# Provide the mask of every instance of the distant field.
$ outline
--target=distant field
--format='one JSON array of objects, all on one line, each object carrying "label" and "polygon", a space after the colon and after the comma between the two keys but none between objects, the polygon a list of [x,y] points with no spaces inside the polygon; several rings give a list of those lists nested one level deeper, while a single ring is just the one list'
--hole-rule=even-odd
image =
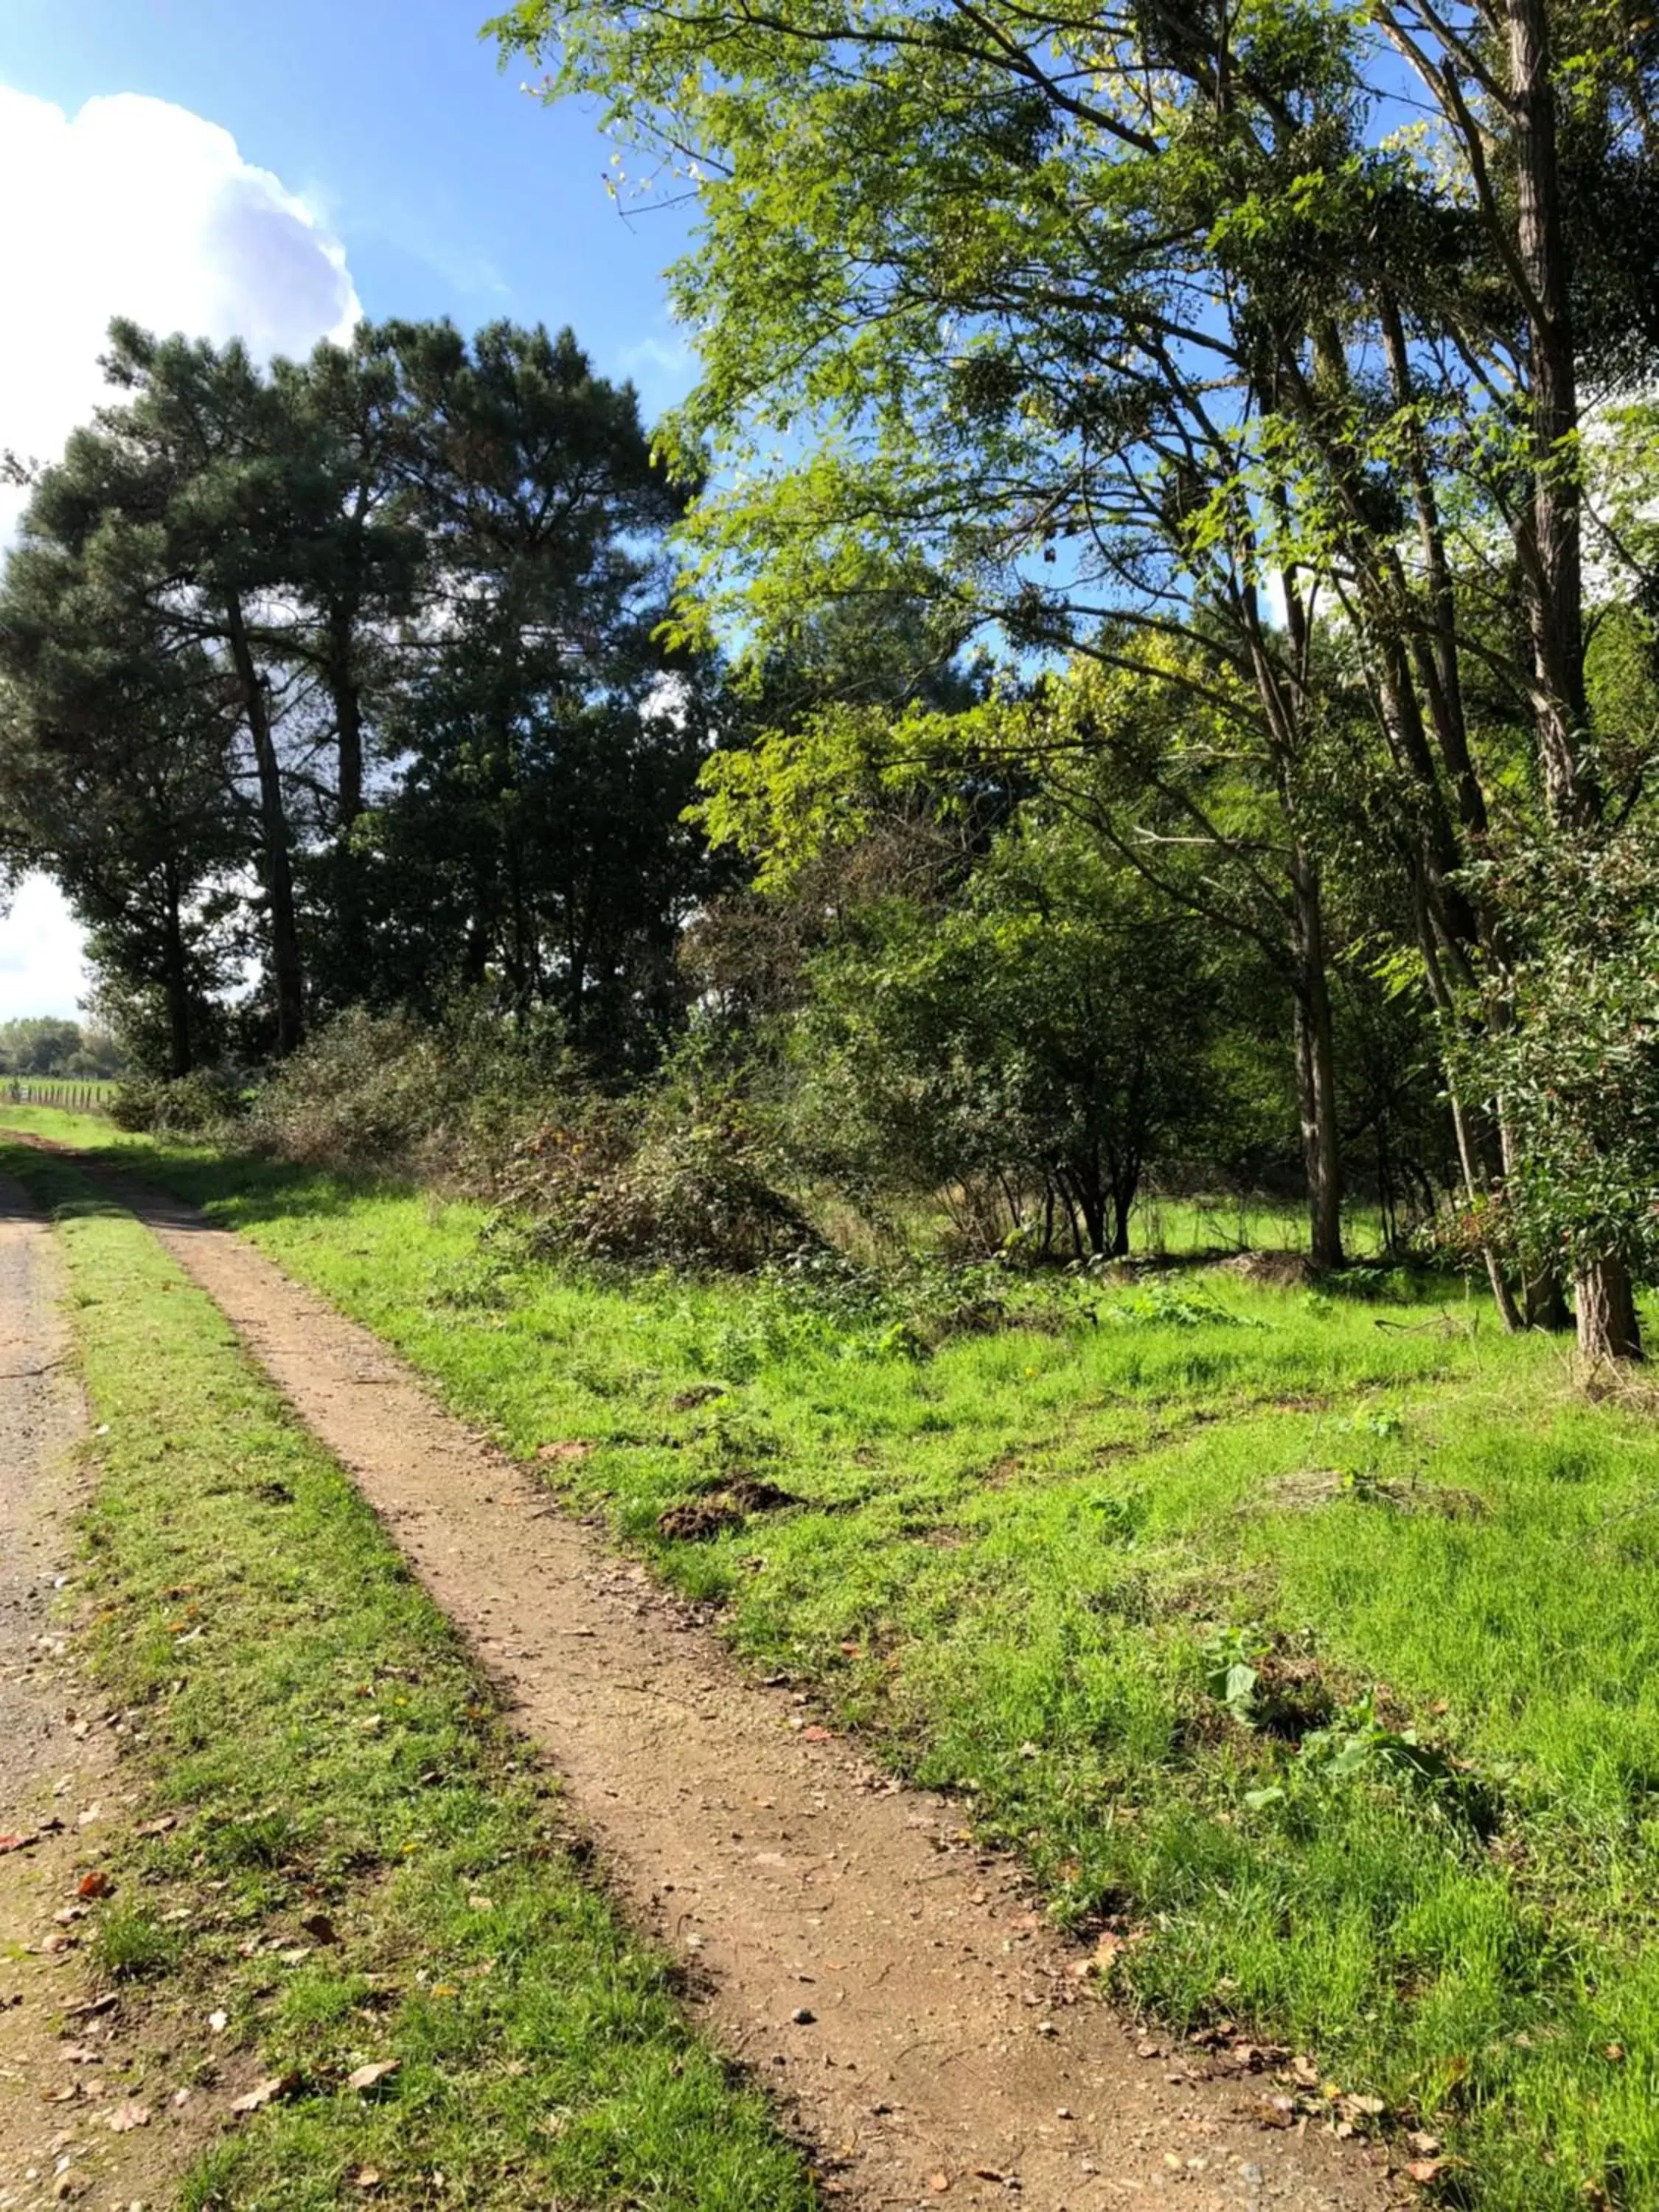
[{"label": "distant field", "polygon": [[36,1105],[98,1114],[106,1113],[118,1084],[111,1079],[0,1076],[0,1103],[14,1105]]},{"label": "distant field", "polygon": [[[1239,1251],[1304,1250],[1308,1241],[1308,1208],[1301,1200],[1218,1194],[1211,1196],[1144,1197],[1136,1205],[1131,1221],[1132,1249],[1138,1255],[1167,1254],[1173,1257]],[[1351,1258],[1375,1258],[1384,1249],[1385,1236],[1381,1212],[1376,1206],[1355,1205],[1343,1208],[1344,1239]]]}]

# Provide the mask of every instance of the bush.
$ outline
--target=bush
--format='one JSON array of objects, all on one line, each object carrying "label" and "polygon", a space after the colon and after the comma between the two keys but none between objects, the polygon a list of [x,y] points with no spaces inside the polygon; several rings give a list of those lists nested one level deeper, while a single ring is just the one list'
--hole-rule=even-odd
[{"label": "bush", "polygon": [[669,1091],[646,1103],[592,1101],[580,1118],[541,1127],[520,1147],[501,1188],[507,1201],[535,1217],[538,1243],[547,1250],[580,1259],[750,1272],[821,1242],[808,1221],[771,1182],[764,1148],[737,1104],[727,1102],[712,1113]]},{"label": "bush", "polygon": [[254,1139],[290,1159],[308,1165],[399,1168],[413,1165],[454,1110],[455,1063],[439,1035],[400,1015],[378,1015],[355,1008],[340,1015],[279,1068],[255,1103],[250,1127]]},{"label": "bush", "polygon": [[443,1180],[483,1194],[531,1221],[534,1249],[581,1260],[749,1271],[819,1243],[800,1211],[774,1186],[767,1151],[738,1099],[684,1073],[617,1099],[582,1081],[556,1038],[525,1033],[491,1016],[461,1014],[438,1030],[422,1026],[408,1016],[345,1012],[282,1066],[257,1101],[247,1128],[254,1141],[296,1163]]},{"label": "bush", "polygon": [[197,1135],[243,1115],[246,1105],[240,1085],[226,1073],[203,1069],[173,1080],[146,1076],[129,1079],[118,1085],[110,1103],[110,1115],[117,1127],[126,1131]]},{"label": "bush", "polygon": [[399,1012],[377,1014],[358,1007],[341,1013],[276,1071],[254,1105],[249,1132],[256,1144],[301,1164],[414,1177],[489,1194],[526,1133],[549,1121],[556,1101],[584,1097],[583,1079],[555,1022],[539,1017],[519,1023],[489,1009],[462,1003],[435,1027]]}]

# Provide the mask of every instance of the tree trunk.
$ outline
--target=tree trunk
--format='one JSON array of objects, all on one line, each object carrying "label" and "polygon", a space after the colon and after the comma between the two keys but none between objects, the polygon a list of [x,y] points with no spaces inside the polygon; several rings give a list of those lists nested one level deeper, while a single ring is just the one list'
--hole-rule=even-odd
[{"label": "tree trunk", "polygon": [[302,1042],[304,1025],[303,972],[299,945],[289,827],[265,684],[253,659],[240,602],[233,596],[227,603],[227,632],[253,745],[259,794],[261,835],[260,874],[267,901],[270,931],[271,976],[276,1005],[277,1054],[286,1056]]},{"label": "tree trunk", "polygon": [[1294,1036],[1300,1127],[1310,1210],[1311,1261],[1320,1269],[1339,1268],[1344,1262],[1341,1228],[1341,1177],[1332,1012],[1325,951],[1320,885],[1316,865],[1299,844],[1292,849],[1291,869],[1294,902],[1293,945],[1297,966],[1294,1000]]},{"label": "tree trunk", "polygon": [[1638,1360],[1644,1356],[1631,1277],[1623,1261],[1613,1255],[1587,1264],[1576,1280],[1577,1347],[1583,1359],[1594,1363]]},{"label": "tree trunk", "polygon": [[[1583,744],[1588,716],[1584,680],[1581,489],[1573,442],[1580,427],[1568,248],[1564,228],[1547,0],[1504,0],[1515,139],[1518,253],[1525,285],[1532,440],[1532,493],[1517,545],[1531,629],[1534,673],[1534,717],[1547,806],[1555,829],[1570,832],[1591,827],[1601,819],[1603,796]],[[1580,1270],[1576,1284],[1580,1353],[1591,1360],[1640,1358],[1641,1337],[1628,1270],[1618,1256],[1607,1254]]]},{"label": "tree trunk", "polygon": [[1569,1308],[1559,1270],[1548,1263],[1522,1270],[1521,1310],[1525,1327],[1553,1334],[1564,1333],[1573,1326],[1573,1316]]},{"label": "tree trunk", "polygon": [[370,950],[365,910],[362,859],[352,847],[351,830],[364,810],[364,760],[362,704],[352,665],[353,623],[349,607],[331,610],[328,629],[328,681],[334,709],[337,748],[336,848],[331,872],[337,956],[347,990],[361,990],[370,970]]},{"label": "tree trunk", "polygon": [[1597,817],[1600,794],[1582,759],[1584,720],[1581,495],[1572,443],[1579,422],[1567,252],[1564,232],[1546,0],[1505,0],[1515,132],[1519,259],[1526,281],[1533,481],[1518,546],[1532,641],[1535,684],[1534,711],[1542,773],[1552,817],[1559,825],[1577,826]]},{"label": "tree trunk", "polygon": [[335,714],[337,752],[337,814],[339,830],[348,833],[362,811],[364,771],[362,705],[352,667],[353,626],[350,608],[335,608],[329,618],[329,684]]},{"label": "tree trunk", "polygon": [[164,891],[165,903],[163,963],[169,1035],[168,1072],[174,1080],[189,1074],[194,1067],[188,972],[183,934],[177,871],[170,861],[165,868]]},{"label": "tree trunk", "polygon": [[1114,1259],[1126,1259],[1130,1254],[1130,1219],[1139,1188],[1139,1169],[1132,1167],[1114,1176],[1111,1183],[1112,1223],[1109,1256]]},{"label": "tree trunk", "polygon": [[1073,1158],[1064,1173],[1069,1197],[1081,1218],[1089,1251],[1096,1256],[1108,1256],[1108,1241],[1106,1231],[1107,1206],[1103,1186],[1097,1168],[1089,1161]]}]

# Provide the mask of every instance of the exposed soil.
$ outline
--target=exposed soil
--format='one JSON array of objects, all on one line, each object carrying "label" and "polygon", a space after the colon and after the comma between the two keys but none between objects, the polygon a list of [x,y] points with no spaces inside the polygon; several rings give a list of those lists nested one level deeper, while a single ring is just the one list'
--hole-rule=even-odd
[{"label": "exposed soil", "polygon": [[742,1678],[708,1628],[560,1510],[536,1477],[505,1460],[440,1407],[380,1341],[288,1279],[252,1246],[175,1202],[112,1177],[111,1183],[220,1305],[275,1382],[356,1478],[434,1596],[477,1649],[522,1726],[564,1775],[572,1817],[592,1836],[614,1887],[686,1966],[691,2008],[713,2040],[773,2089],[814,2148],[830,2196],[860,2208],[1023,2203],[1035,2212],[1099,2212],[1158,2197],[1195,2212],[1274,2205],[1293,2212],[1371,2212],[1394,2201],[1379,2148],[1339,2142],[1316,2120],[1296,2121],[1269,2075],[1212,2078],[1209,2053],[1137,2034],[1091,1994],[1081,1954],[1047,1930],[1013,1869],[976,1851],[951,1803],[876,1775],[789,1692]]},{"label": "exposed soil", "polygon": [[98,1875],[130,1802],[117,1758],[126,1723],[84,1680],[78,1648],[70,1523],[82,1482],[73,1449],[85,1419],[61,1306],[59,1259],[49,1231],[17,1186],[0,1179],[0,2208],[21,2212],[82,2200],[99,2208],[161,2204],[201,2132],[201,2113],[149,2089],[167,2057],[156,2045],[161,2024],[119,1993],[89,1982],[85,1958],[97,1917],[118,1895],[82,1901],[82,1881]]}]

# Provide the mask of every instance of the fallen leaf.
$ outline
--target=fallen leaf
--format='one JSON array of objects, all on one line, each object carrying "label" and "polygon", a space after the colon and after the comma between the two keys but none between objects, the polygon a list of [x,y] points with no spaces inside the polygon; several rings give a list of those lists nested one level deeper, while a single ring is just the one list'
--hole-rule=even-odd
[{"label": "fallen leaf", "polygon": [[78,1885],[77,1894],[82,1899],[93,1899],[107,1895],[111,1887],[110,1877],[102,1869],[94,1869],[84,1875]]},{"label": "fallen leaf", "polygon": [[1434,2182],[1448,2162],[1444,2159],[1430,2158],[1411,2161],[1406,2168],[1407,2174],[1413,2181],[1425,2186]]},{"label": "fallen leaf", "polygon": [[1373,2095],[1348,2094],[1340,2100],[1342,2112],[1350,2118],[1375,2118],[1382,2116],[1386,2110],[1384,2100]]},{"label": "fallen leaf", "polygon": [[228,2015],[223,2009],[216,2009],[208,2014],[208,2024],[211,2032],[216,2034],[222,2033],[228,2025]]},{"label": "fallen leaf", "polygon": [[267,2077],[242,2096],[233,2100],[229,2107],[232,2112],[240,2114],[252,2113],[280,2098],[291,2094],[299,2085],[300,2077],[296,2073],[289,2072],[280,2075]]},{"label": "fallen leaf", "polygon": [[368,2166],[359,2169],[353,2178],[355,2186],[361,2190],[371,2190],[380,2185],[383,2177],[378,2170]]},{"label": "fallen leaf", "polygon": [[39,1831],[0,1832],[0,1855],[29,1848],[40,1841]]},{"label": "fallen leaf", "polygon": [[950,2178],[943,2172],[936,2172],[927,2177],[927,2188],[933,2193],[941,2195],[947,2192],[951,2186]]},{"label": "fallen leaf", "polygon": [[347,2078],[346,2087],[362,2092],[367,2091],[398,2071],[401,2062],[395,2058],[367,2063],[356,2068]]},{"label": "fallen leaf", "polygon": [[151,2114],[149,2107],[136,2100],[125,2100],[107,2115],[107,2124],[113,2132],[125,2133],[150,2124]]},{"label": "fallen leaf", "polygon": [[1443,2149],[1441,2139],[1427,2131],[1410,2132],[1406,2138],[1408,2148],[1420,2158],[1432,2158]]},{"label": "fallen leaf", "polygon": [[832,1731],[822,1725],[810,1724],[801,1731],[803,1740],[810,1742],[826,1741],[831,1740]]},{"label": "fallen leaf", "polygon": [[138,1826],[134,1832],[139,1837],[156,1837],[168,1832],[178,1826],[177,1816],[165,1815]]},{"label": "fallen leaf", "polygon": [[546,1443],[539,1447],[536,1454],[537,1461],[545,1464],[582,1460],[590,1455],[593,1449],[592,1443],[580,1441],[568,1441]]}]

